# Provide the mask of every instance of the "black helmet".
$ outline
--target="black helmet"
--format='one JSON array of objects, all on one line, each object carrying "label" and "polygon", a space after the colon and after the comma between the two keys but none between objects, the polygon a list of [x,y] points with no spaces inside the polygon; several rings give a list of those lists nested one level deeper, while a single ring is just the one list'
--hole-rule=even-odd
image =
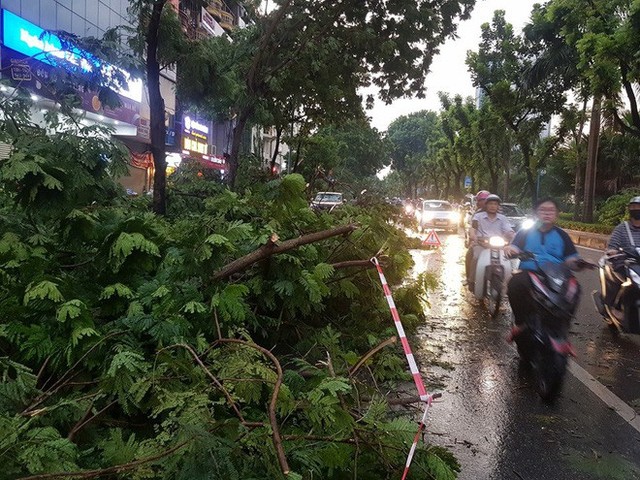
[{"label": "black helmet", "polygon": [[640,196],[635,196],[630,199],[628,204],[630,205],[633,204],[640,204]]},{"label": "black helmet", "polygon": [[501,204],[501,199],[498,195],[494,194],[491,194],[486,197],[486,202],[495,201]]}]

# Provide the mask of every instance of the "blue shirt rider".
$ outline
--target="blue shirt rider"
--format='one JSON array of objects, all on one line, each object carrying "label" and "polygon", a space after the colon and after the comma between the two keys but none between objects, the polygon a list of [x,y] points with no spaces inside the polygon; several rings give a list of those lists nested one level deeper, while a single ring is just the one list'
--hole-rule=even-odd
[{"label": "blue shirt rider", "polygon": [[[548,197],[539,201],[536,206],[537,221],[535,226],[527,230],[520,230],[511,245],[506,246],[504,250],[506,255],[516,255],[522,251],[527,251],[535,254],[537,260],[540,265],[547,262],[558,263],[566,263],[571,269],[576,269],[578,264],[579,256],[574,244],[566,232],[555,225],[559,214],[559,208],[556,201]],[[521,261],[520,267],[522,271],[513,275],[508,285],[508,297],[514,314],[516,325],[522,323],[526,314],[532,310],[530,289],[529,271],[538,269],[534,260]]]}]

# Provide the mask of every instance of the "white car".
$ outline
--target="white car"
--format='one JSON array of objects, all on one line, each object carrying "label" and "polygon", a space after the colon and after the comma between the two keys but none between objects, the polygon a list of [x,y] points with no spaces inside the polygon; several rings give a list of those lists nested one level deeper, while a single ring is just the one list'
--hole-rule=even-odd
[{"label": "white car", "polygon": [[344,203],[343,193],[338,192],[318,192],[316,196],[309,206],[313,209],[322,210],[328,210],[330,211]]},{"label": "white car", "polygon": [[416,215],[418,222],[418,227],[419,231],[423,231],[428,228],[439,228],[451,231],[453,233],[457,233],[460,220],[460,214],[448,201],[440,200],[426,200],[422,202],[420,209],[416,210]]}]

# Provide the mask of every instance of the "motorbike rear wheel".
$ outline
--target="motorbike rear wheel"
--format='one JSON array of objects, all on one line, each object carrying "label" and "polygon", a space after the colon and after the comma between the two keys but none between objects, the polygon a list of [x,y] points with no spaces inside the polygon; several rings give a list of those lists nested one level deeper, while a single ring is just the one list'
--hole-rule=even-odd
[{"label": "motorbike rear wheel", "polygon": [[566,356],[560,354],[555,352],[546,352],[547,354],[542,353],[537,356],[534,368],[535,373],[537,390],[539,395],[545,403],[552,403],[558,396],[561,390],[566,372],[567,360]]}]

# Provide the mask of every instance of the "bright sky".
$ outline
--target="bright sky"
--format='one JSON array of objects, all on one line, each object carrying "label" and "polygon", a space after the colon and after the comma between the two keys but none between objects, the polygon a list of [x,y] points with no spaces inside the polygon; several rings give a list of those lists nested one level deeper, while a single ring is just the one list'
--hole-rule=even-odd
[{"label": "bright sky", "polygon": [[516,32],[520,32],[524,24],[528,21],[534,3],[545,3],[544,0],[478,0],[470,19],[460,24],[457,30],[458,38],[449,40],[441,47],[439,55],[435,57],[429,74],[426,79],[426,99],[398,99],[388,106],[377,100],[373,109],[368,111],[368,115],[372,118],[372,125],[383,132],[395,118],[417,111],[426,109],[437,111],[441,109],[437,94],[440,91],[467,96],[476,96],[465,62],[467,50],[477,50],[481,31],[480,27],[483,23],[491,21],[495,10],[505,10],[507,21],[513,25]]}]

